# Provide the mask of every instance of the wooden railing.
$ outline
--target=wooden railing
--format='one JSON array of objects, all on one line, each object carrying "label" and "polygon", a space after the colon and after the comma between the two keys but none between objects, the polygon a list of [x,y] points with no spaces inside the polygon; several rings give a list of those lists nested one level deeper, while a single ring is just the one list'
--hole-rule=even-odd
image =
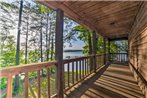
[{"label": "wooden railing", "polygon": [[[23,76],[24,77],[23,81],[23,85],[24,91],[23,90],[24,95],[22,95],[26,98],[29,98],[30,96],[29,92],[30,93],[31,91],[32,96],[36,97],[41,98],[42,95],[41,94],[43,93],[41,89],[43,88],[41,83],[44,78],[46,79],[46,84],[47,90],[46,88],[47,94],[44,96],[50,98],[52,94],[51,93],[51,86],[52,86],[50,82],[51,76],[50,72],[52,67],[55,69],[55,73],[58,66],[57,63],[58,65],[57,61],[51,61],[53,62],[48,62],[33,64],[22,65],[11,67],[0,69],[0,78],[7,78],[7,86],[6,97],[8,98],[12,98],[13,84],[14,76],[17,75],[21,77]],[[63,60],[64,72],[63,78],[64,82],[64,91],[66,91],[68,90],[78,83],[82,81],[86,77],[92,73],[104,64],[104,55],[93,55],[91,56],[87,56],[78,58]],[[33,90],[31,90],[30,86],[32,82],[30,82],[31,78],[29,74],[33,72],[36,72],[35,76],[36,77],[32,79],[37,82],[36,84],[37,92],[33,94]],[[96,64],[96,66],[93,64],[95,58]],[[57,76],[55,75],[54,79],[57,79]],[[46,75],[42,76],[43,72]],[[59,80],[55,80],[54,82],[58,81]],[[54,89],[56,89],[56,87],[55,85],[55,87]],[[56,90],[55,90],[55,94],[56,92]],[[97,69],[94,69],[95,68]]]},{"label": "wooden railing", "polygon": [[110,53],[109,58],[110,62],[113,63],[119,63],[123,64],[128,63],[128,53]]},{"label": "wooden railing", "polygon": [[64,82],[65,80],[64,85],[65,91],[69,89],[79,82],[87,76],[93,71],[91,70],[90,69],[90,58],[93,56],[86,56],[88,57],[83,57],[72,59],[64,60]]},{"label": "wooden railing", "polygon": [[6,68],[0,69],[0,78],[5,77],[7,78],[7,89],[6,93],[7,98],[12,98],[12,93],[13,89],[14,89],[12,84],[13,82],[13,78],[15,75],[19,75],[20,76],[24,75],[24,81],[23,79],[24,83],[23,82],[24,86],[24,97],[26,98],[30,97],[28,96],[29,84],[30,86],[29,81],[30,77],[29,76],[29,72],[34,72],[34,71],[38,73],[36,74],[37,76],[35,80],[37,81],[37,94],[38,98],[42,97],[41,96],[41,80],[42,76],[41,75],[41,71],[42,69],[46,69],[47,72],[46,73],[47,85],[46,85],[48,89],[47,91],[48,91],[47,97],[48,96],[52,95],[50,93],[50,67],[53,66],[54,66],[58,63],[55,61],[51,61],[53,62],[48,62],[42,63],[32,64],[17,66]]}]

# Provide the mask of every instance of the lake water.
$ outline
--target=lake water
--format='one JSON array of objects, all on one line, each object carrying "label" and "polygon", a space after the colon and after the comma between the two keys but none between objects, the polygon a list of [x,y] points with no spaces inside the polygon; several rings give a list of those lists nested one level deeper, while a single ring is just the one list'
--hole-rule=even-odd
[{"label": "lake water", "polygon": [[64,52],[63,55],[63,59],[69,59],[66,57],[70,56],[72,58],[84,56],[85,55],[81,52],[83,51],[79,51],[75,52]]},{"label": "lake water", "polygon": [[[63,55],[63,59],[70,59],[66,57],[70,57],[69,56],[71,57],[69,58],[81,57],[85,55],[81,52],[83,51],[80,51],[76,52],[64,52]],[[69,63],[69,71],[72,71],[72,63]],[[64,65],[64,70],[67,71],[67,64]],[[76,62],[74,62],[74,65],[76,65]],[[74,66],[74,69],[76,69],[76,66]],[[78,69],[79,69],[79,68],[78,67]]]}]

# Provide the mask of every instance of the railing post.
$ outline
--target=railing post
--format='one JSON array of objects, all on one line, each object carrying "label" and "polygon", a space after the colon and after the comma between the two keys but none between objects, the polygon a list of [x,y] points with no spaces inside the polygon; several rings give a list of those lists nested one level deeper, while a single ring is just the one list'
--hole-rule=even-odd
[{"label": "railing post", "polygon": [[12,85],[13,79],[11,75],[9,75],[7,82],[7,94],[6,98],[12,98],[12,89],[13,89]]},{"label": "railing post", "polygon": [[[91,36],[89,32],[88,36],[88,40],[89,50],[89,55],[92,55],[92,47]],[[89,65],[90,63],[90,73],[93,69],[93,58],[91,56],[90,60]]]},{"label": "railing post", "polygon": [[93,54],[93,64],[94,72],[96,72],[96,32],[94,30],[93,35],[93,52],[92,50]]},{"label": "railing post", "polygon": [[56,11],[56,27],[55,42],[55,58],[57,61],[57,76],[56,80],[57,90],[57,98],[62,98],[64,97],[63,88],[63,76],[64,78],[63,73],[63,22],[64,14],[62,10],[58,9]]},{"label": "railing post", "polygon": [[104,44],[104,64],[106,64],[106,38],[103,38]]}]

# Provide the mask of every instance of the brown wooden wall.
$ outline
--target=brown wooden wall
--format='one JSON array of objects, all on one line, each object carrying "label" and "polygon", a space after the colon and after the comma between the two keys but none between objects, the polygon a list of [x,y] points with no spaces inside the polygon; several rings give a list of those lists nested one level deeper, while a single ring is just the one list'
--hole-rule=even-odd
[{"label": "brown wooden wall", "polygon": [[[129,55],[130,61],[134,67],[143,77],[147,82],[147,2],[143,2],[141,5],[136,17],[136,18],[132,27],[131,32],[129,35]],[[135,71],[131,65],[131,64],[130,65],[131,69],[134,74],[135,79],[137,80],[139,85],[143,92],[146,96],[146,98],[147,98],[147,86],[145,86],[145,81],[143,84],[143,82],[139,76],[140,75],[137,75]]]}]

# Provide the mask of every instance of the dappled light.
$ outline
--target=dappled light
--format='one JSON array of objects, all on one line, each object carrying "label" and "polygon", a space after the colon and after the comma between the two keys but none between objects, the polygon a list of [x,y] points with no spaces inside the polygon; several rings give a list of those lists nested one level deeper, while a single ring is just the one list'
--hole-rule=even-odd
[{"label": "dappled light", "polygon": [[105,98],[109,97],[114,98],[135,98],[133,97],[142,98],[143,96],[143,95],[137,84],[137,81],[134,80],[133,75],[129,69],[129,67],[128,66],[120,65],[116,65],[112,64],[99,78],[99,75],[100,73],[95,74],[95,75],[87,80],[83,83],[78,86],[80,87],[74,88],[74,90],[68,95],[67,93],[67,98],[76,98],[74,97],[81,98]]}]

